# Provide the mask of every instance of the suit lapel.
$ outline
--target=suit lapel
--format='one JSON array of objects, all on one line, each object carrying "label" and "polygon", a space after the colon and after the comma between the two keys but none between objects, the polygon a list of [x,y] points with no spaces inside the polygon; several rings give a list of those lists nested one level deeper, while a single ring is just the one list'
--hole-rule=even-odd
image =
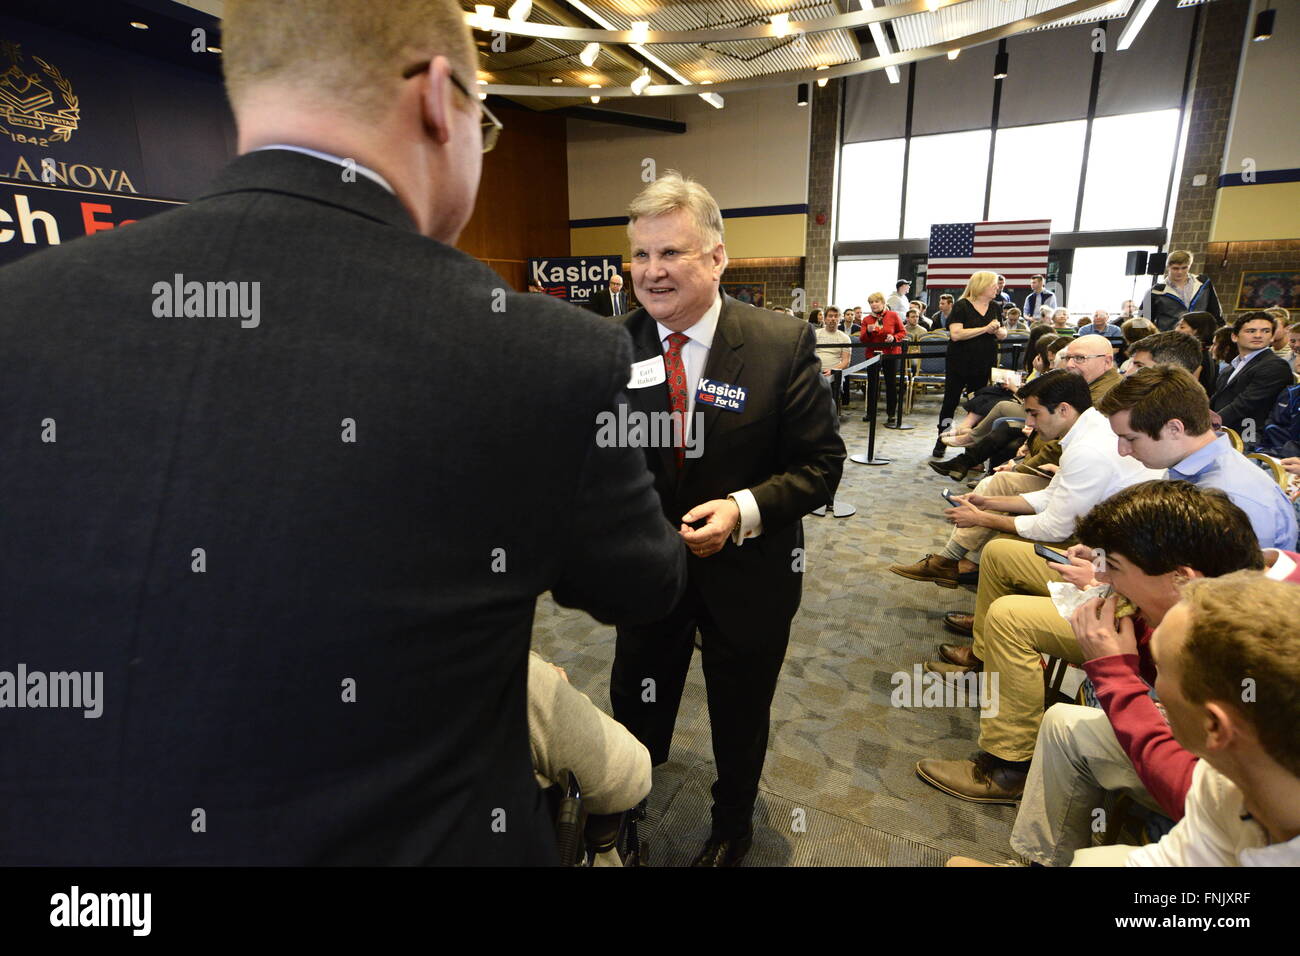
[{"label": "suit lapel", "polygon": [[[732,299],[723,295],[723,303],[707,361],[701,377],[731,385],[740,385],[740,376],[743,366],[743,334],[737,314],[739,308]],[[702,436],[696,440],[705,442],[703,448],[707,449],[707,440],[723,413],[715,404],[703,407],[697,401],[694,412],[703,414]],[[693,463],[702,461],[702,457],[693,459],[687,457],[683,472],[690,472]],[[738,417],[733,413],[727,412],[733,417]]]},{"label": "suit lapel", "polygon": [[[638,362],[663,356],[663,347],[658,335],[657,324],[645,309],[638,309],[630,315],[624,324],[633,339],[634,350],[633,361]],[[631,411],[638,411],[650,415],[671,411],[666,380],[659,384],[639,389],[629,389],[629,406]],[[677,470],[675,456],[672,448],[657,448],[661,471],[675,483],[677,479]]]}]

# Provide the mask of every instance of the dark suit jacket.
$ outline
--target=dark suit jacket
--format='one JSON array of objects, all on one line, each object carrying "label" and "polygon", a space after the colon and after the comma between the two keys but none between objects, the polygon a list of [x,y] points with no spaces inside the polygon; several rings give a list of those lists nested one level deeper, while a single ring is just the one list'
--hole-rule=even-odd
[{"label": "dark suit jacket", "polygon": [[[595,292],[589,302],[588,308],[601,316],[612,317],[616,314],[613,309],[609,290],[606,286]],[[630,302],[626,282],[621,292],[623,299],[624,313],[630,311]]]},{"label": "dark suit jacket", "polygon": [[[0,667],[103,672],[103,715],[0,708],[0,861],[9,864],[522,864],[554,861],[554,839],[531,774],[525,691],[534,602],[543,591],[606,622],[643,621],[668,612],[684,587],[684,548],[664,517],[640,451],[596,447],[596,418],[626,387],[631,346],[625,331],[551,298],[505,293],[495,272],[455,249],[420,236],[398,200],[363,176],[347,184],[334,164],[284,150],[239,157],[193,205],[28,257],[0,271],[0,542]],[[153,286],[192,279],[260,282],[260,325],[243,329],[238,318],[156,318]],[[43,419],[55,420],[57,442],[42,442]],[[495,364],[484,369],[482,340],[492,340]],[[207,832],[191,831],[196,807],[204,812]],[[343,442],[344,420],[355,422],[355,442]]]},{"label": "dark suit jacket", "polygon": [[[732,412],[696,402],[704,424],[702,457],[686,460],[679,474],[672,449],[646,449],[666,518],[677,523],[694,506],[747,488],[752,491],[760,511],[764,532],[738,546],[728,540],[721,551],[703,560],[688,554],[688,568],[721,628],[766,627],[793,616],[799,605],[802,574],[795,571],[793,549],[803,547],[802,516],[831,501],[840,479],[846,450],[838,434],[830,394],[814,352],[815,336],[810,326],[724,296],[716,331],[702,377],[747,389],[744,411]],[[625,321],[634,343],[635,362],[664,354],[656,322],[644,309],[637,309]],[[628,391],[632,411],[657,412],[670,409],[666,384]]]},{"label": "dark suit jacket", "polygon": [[1210,408],[1219,413],[1223,426],[1241,431],[1244,421],[1253,419],[1257,435],[1261,435],[1280,392],[1294,382],[1294,375],[1288,363],[1269,349],[1266,353],[1251,360],[1229,384],[1228,379],[1232,372],[1231,366],[1220,372]]}]

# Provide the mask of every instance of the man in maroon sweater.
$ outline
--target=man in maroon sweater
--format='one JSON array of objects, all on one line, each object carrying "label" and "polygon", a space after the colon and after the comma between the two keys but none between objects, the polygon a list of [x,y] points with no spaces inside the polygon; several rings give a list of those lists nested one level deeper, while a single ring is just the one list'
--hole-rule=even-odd
[{"label": "man in maroon sweater", "polygon": [[1162,711],[1150,694],[1156,675],[1149,644],[1153,630],[1179,598],[1179,584],[1192,578],[1220,576],[1236,570],[1268,568],[1268,576],[1300,583],[1300,557],[1286,552],[1260,552],[1249,518],[1221,493],[1178,481],[1153,481],[1130,487],[1094,507],[1078,524],[1079,547],[1071,550],[1072,565],[1062,575],[1081,588],[1106,583],[1137,610],[1133,615],[1116,617],[1117,596],[1089,601],[1075,612],[1072,625],[1101,708],[1056,705],[1045,712],[1011,841],[1012,848],[1027,860],[1045,865],[1069,865],[1075,850],[1090,845],[1106,791],[1123,791],[1140,803],[1177,821],[1181,818],[1197,758],[1176,742]]}]

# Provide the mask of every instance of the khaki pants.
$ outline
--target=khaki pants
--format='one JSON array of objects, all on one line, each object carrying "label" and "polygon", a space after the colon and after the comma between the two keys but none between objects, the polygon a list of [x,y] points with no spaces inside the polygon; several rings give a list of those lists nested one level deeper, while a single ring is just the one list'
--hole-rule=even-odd
[{"label": "khaki pants", "polygon": [[998,675],[998,698],[995,716],[981,719],[980,748],[1006,760],[1023,761],[1032,757],[1043,711],[1044,687],[1041,653],[1059,657],[1075,665],[1083,661],[1070,623],[1061,617],[1048,594],[1047,582],[1062,579],[1035,551],[1032,543],[1008,538],[991,541],[984,550],[974,621],[974,653],[983,663],[986,676]]},{"label": "khaki pants", "polygon": [[1023,404],[1017,401],[1009,400],[997,403],[979,423],[972,428],[971,433],[977,440],[986,437],[992,430],[993,424],[1000,418],[1007,417],[1024,418],[1025,414]]},{"label": "khaki pants", "polygon": [[1102,806],[1106,792],[1121,791],[1148,808],[1164,813],[1144,787],[1129,758],[1118,741],[1106,713],[1098,708],[1059,704],[1049,708],[1043,717],[1023,796],[1011,836],[1011,846],[1020,856],[1046,866],[1068,866],[1078,851],[1091,846],[1095,811]]},{"label": "khaki pants", "polygon": [[[1039,476],[1006,471],[993,474],[982,479],[976,487],[974,492],[988,496],[1015,496],[1047,487],[1050,480]],[[967,550],[967,558],[977,563],[981,560],[980,552],[988,542],[999,536],[1000,532],[982,526],[955,529],[950,536],[950,542]]]}]

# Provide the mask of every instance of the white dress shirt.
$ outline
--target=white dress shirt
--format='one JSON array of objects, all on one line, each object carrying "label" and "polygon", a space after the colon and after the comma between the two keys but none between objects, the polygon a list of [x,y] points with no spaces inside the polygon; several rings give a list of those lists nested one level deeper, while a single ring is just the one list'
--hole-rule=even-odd
[{"label": "white dress shirt", "polygon": [[[698,384],[706,365],[722,307],[720,294],[703,316],[692,326],[683,332],[690,340],[682,347],[681,354],[687,382],[687,422],[685,435],[689,436],[694,423],[693,415]],[[762,532],[761,516],[754,495],[747,489],[741,489],[728,495],[737,504],[741,514],[741,524],[732,537],[733,542],[740,546],[744,539],[759,536]],[[673,331],[660,323],[656,323],[664,353],[670,348],[668,340]]]},{"label": "white dress shirt", "polygon": [[1127,857],[1125,865],[1135,867],[1248,866],[1294,867],[1300,865],[1300,836],[1283,843],[1269,844],[1267,833],[1261,825],[1246,815],[1243,793],[1231,780],[1202,760],[1195,765],[1191,787],[1185,800],[1185,816],[1159,842],[1141,847]]},{"label": "white dress shirt", "polygon": [[1014,519],[1017,535],[1031,540],[1055,542],[1065,540],[1073,534],[1078,519],[1095,505],[1126,487],[1145,481],[1165,478],[1165,471],[1145,468],[1135,458],[1119,456],[1117,439],[1106,418],[1094,408],[1088,408],[1061,440],[1062,453],[1058,471],[1045,489],[1021,494],[1034,510],[1035,514],[1018,516]]},{"label": "white dress shirt", "polygon": [[276,149],[292,151],[307,155],[333,163],[345,169],[352,169],[372,180],[391,194],[396,195],[394,188],[383,176],[371,169],[353,160],[305,147],[286,144],[271,144],[251,151],[258,151]]}]

